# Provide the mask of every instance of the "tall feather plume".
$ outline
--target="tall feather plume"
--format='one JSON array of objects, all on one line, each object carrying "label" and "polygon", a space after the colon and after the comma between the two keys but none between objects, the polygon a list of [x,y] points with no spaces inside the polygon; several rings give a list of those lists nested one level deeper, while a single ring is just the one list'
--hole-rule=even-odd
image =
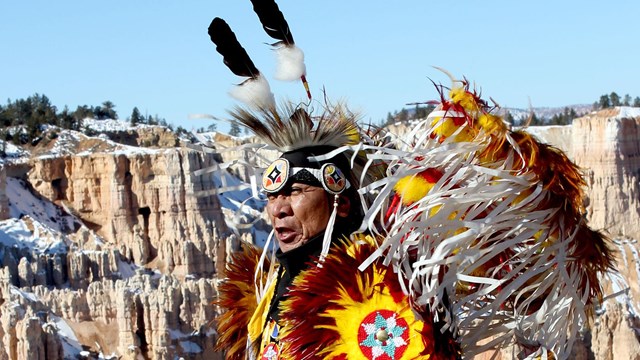
[{"label": "tall feather plume", "polygon": [[262,75],[236,37],[234,33],[229,26],[222,18],[215,17],[207,30],[212,42],[216,45],[216,49],[223,57],[223,61],[232,72],[236,75],[249,78],[230,91],[231,96],[251,106],[258,108],[264,108],[273,107],[275,102],[268,83],[266,79]]},{"label": "tall feather plume", "polygon": [[275,1],[271,0],[251,0],[254,10],[263,26],[266,33],[271,37],[279,41],[273,44],[276,49],[278,57],[278,67],[276,71],[276,78],[280,80],[289,81],[300,79],[304,85],[308,98],[311,99],[311,95],[306,77],[306,67],[304,63],[304,53],[295,44],[292,33],[287,22]]}]

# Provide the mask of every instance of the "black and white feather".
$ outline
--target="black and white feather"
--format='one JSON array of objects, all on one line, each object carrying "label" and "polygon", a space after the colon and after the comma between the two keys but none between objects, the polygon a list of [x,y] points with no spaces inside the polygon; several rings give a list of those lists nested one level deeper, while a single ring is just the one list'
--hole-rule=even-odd
[{"label": "black and white feather", "polygon": [[275,47],[278,59],[278,65],[276,71],[275,78],[279,80],[288,81],[292,81],[300,79],[305,83],[306,69],[304,61],[304,53],[295,44],[292,33],[287,22],[275,1],[271,0],[251,0],[254,10],[263,26],[266,33],[272,38],[278,41],[272,44]]},{"label": "black and white feather", "polygon": [[207,30],[212,42],[216,45],[216,49],[223,57],[224,64],[236,75],[248,78],[230,91],[230,95],[234,98],[254,108],[261,109],[270,108],[275,106],[275,101],[268,82],[255,65],[245,50],[238,41],[234,33],[229,26],[222,18],[215,17]]}]

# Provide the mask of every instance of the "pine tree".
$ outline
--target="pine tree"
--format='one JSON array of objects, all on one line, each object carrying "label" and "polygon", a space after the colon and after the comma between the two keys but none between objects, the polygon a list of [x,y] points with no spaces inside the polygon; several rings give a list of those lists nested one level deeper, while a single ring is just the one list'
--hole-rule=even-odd
[{"label": "pine tree", "polygon": [[575,110],[572,108],[565,107],[562,113],[556,114],[550,119],[549,124],[554,125],[566,125],[570,124],[572,120],[576,117],[577,117]]},{"label": "pine tree", "polygon": [[240,127],[237,122],[233,121],[231,124],[229,132],[229,135],[234,136],[234,137],[239,135],[241,131]]},{"label": "pine tree", "polygon": [[395,113],[388,112],[387,117],[383,122],[382,126],[390,125],[394,123],[395,123],[396,119],[397,111],[393,112]]},{"label": "pine tree", "polygon": [[530,116],[529,122],[529,126],[539,126],[544,124],[544,123],[543,119],[538,118],[538,116],[534,113],[532,112]]},{"label": "pine tree", "polygon": [[393,123],[394,122],[394,118],[391,113],[392,112],[388,112],[387,116],[386,121],[384,124],[384,125],[388,125]]},{"label": "pine tree", "polygon": [[75,117],[69,111],[67,106],[65,106],[63,110],[59,115],[59,118],[60,126],[65,129],[75,130],[79,130],[79,126],[77,126],[77,121]]},{"label": "pine tree", "polygon": [[187,133],[186,128],[185,130],[182,126],[178,126],[175,131],[176,135],[186,134]]},{"label": "pine tree", "polygon": [[108,118],[108,117],[104,109],[100,106],[97,106],[93,107],[92,105],[91,109],[92,109],[93,116],[91,117],[97,120],[104,120]]},{"label": "pine tree", "polygon": [[435,107],[433,105],[429,105],[425,107],[421,107],[417,104],[415,114],[415,119],[425,119],[432,112]]},{"label": "pine tree", "polygon": [[579,116],[574,108],[571,108],[569,114],[569,122],[571,122]]},{"label": "pine tree", "polygon": [[610,108],[611,107],[611,103],[610,99],[608,95],[602,95],[600,98],[599,104],[599,108],[602,109]]},{"label": "pine tree", "polygon": [[632,97],[628,94],[624,94],[626,95],[623,98],[623,105],[626,106],[631,106]]},{"label": "pine tree", "polygon": [[5,132],[7,132],[3,129],[4,130],[0,130],[0,141],[2,142],[2,146],[0,148],[0,156],[1,158],[5,158],[6,156],[6,152],[7,142]]},{"label": "pine tree", "polygon": [[118,115],[114,109],[116,106],[112,102],[107,100],[108,101],[103,102],[102,104],[102,108],[107,119],[114,119],[114,120],[118,119]]},{"label": "pine tree", "polygon": [[156,120],[158,125],[165,126],[167,126],[167,122],[165,118],[162,118],[156,115]]},{"label": "pine tree", "polygon": [[403,108],[399,113],[397,118],[397,122],[398,121],[402,122],[408,120],[408,112],[407,110]]},{"label": "pine tree", "polygon": [[52,105],[49,99],[44,95],[35,94],[28,99],[32,105],[31,115],[39,125],[45,124],[54,125],[58,126],[58,118],[56,113],[57,111],[56,107]]},{"label": "pine tree", "polygon": [[86,118],[94,118],[94,114],[92,109],[86,105],[82,105],[84,106],[78,106],[74,112],[73,113],[74,117],[77,122],[80,122]]},{"label": "pine tree", "polygon": [[425,117],[424,115],[424,111],[422,111],[427,109],[425,109],[420,107],[417,103],[414,112],[414,119],[421,119]]},{"label": "pine tree", "polygon": [[136,107],[134,107],[132,111],[132,113],[130,117],[130,122],[131,126],[135,126],[142,122],[144,119],[140,113],[139,109]]},{"label": "pine tree", "polygon": [[619,95],[615,92],[612,92],[609,96],[611,102],[611,106],[620,106],[621,104]]},{"label": "pine tree", "polygon": [[640,97],[636,97],[633,102],[633,107],[640,107]]},{"label": "pine tree", "polygon": [[507,111],[504,117],[505,121],[510,124],[513,125],[515,124],[515,120],[511,112]]},{"label": "pine tree", "polygon": [[9,110],[1,105],[0,106],[0,127],[4,128],[12,125],[12,120],[10,116],[9,115]]}]

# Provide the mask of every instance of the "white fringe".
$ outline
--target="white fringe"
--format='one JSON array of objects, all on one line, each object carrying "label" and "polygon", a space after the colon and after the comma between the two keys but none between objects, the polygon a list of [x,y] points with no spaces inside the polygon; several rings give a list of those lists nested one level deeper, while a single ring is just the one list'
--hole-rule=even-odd
[{"label": "white fringe", "polygon": [[[441,142],[428,136],[432,133],[432,118],[416,124],[411,132],[402,138],[395,150],[381,148],[372,158],[390,160],[387,178],[369,186],[367,191],[376,190],[379,195],[364,217],[370,231],[377,234],[376,221],[387,211],[389,195],[400,178],[414,175],[429,168],[436,168],[444,174],[425,197],[410,206],[401,206],[393,215],[393,221],[383,233],[384,239],[380,247],[360,268],[364,269],[379,257],[396,271],[405,292],[411,296],[417,309],[426,306],[433,310],[445,306],[444,297],[448,297],[449,307],[444,319],[452,331],[459,331],[464,356],[468,358],[485,351],[523,342],[535,344],[543,356],[551,349],[558,358],[567,358],[580,328],[587,318],[585,307],[589,291],[579,288],[581,273],[574,267],[571,273],[566,265],[568,248],[577,228],[567,228],[561,216],[556,222],[558,209],[543,209],[538,205],[550,195],[527,169],[512,169],[513,160],[522,155],[517,147],[504,159],[492,164],[481,164],[477,156],[489,142],[488,136],[482,134],[470,142],[454,142],[455,134]],[[505,250],[513,251],[511,257],[496,265],[496,255],[504,254]],[[543,242],[549,234],[560,233],[560,238],[550,243]],[[515,205],[514,200],[526,192],[532,192]],[[544,304],[534,311],[533,305]]]},{"label": "white fringe", "polygon": [[337,214],[338,202],[339,195],[334,195],[334,199],[333,208],[329,219],[327,225],[323,239],[322,249],[319,258],[318,266],[321,267],[324,260],[328,254],[331,244],[331,240]]}]

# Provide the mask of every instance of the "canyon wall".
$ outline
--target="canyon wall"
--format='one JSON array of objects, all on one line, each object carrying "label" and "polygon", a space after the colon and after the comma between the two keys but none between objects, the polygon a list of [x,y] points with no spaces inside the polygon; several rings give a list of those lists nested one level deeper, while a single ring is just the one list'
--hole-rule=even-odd
[{"label": "canyon wall", "polygon": [[195,170],[212,165],[212,160],[195,151],[175,148],[159,150],[125,153],[100,153],[78,156],[46,157],[33,160],[27,180],[39,194],[59,204],[78,217],[92,230],[120,250],[125,257],[136,264],[146,264],[161,271],[178,275],[197,274],[209,276],[215,273],[215,261],[220,245],[220,235],[228,232],[216,196],[198,197],[198,192],[209,189],[213,186],[203,178],[191,175]]},{"label": "canyon wall", "polygon": [[640,240],[640,118],[624,117],[624,109],[616,108],[602,111],[575,120],[572,127],[572,148],[571,155],[579,165],[586,169],[589,189],[588,206],[588,219],[593,227],[605,230],[614,236],[626,236]]},{"label": "canyon wall", "polygon": [[[0,256],[0,337],[4,346],[0,347],[0,359],[65,359],[70,358],[167,359],[219,359],[222,355],[212,350],[216,335],[211,323],[217,309],[210,303],[216,298],[216,275],[226,265],[226,249],[237,246],[236,238],[227,227],[217,196],[199,196],[200,192],[215,188],[210,178],[193,176],[194,171],[214,164],[214,156],[184,148],[152,149],[135,149],[115,146],[116,151],[38,156],[32,158],[23,191],[35,194],[25,206],[34,212],[25,211],[18,219],[6,219],[0,231]],[[8,202],[18,203],[25,200],[9,193],[5,203],[1,195],[6,194],[7,180],[3,178],[0,194],[4,211],[8,209]],[[5,238],[14,229],[25,229],[20,234],[23,244],[10,245]],[[55,216],[38,209],[48,202],[58,206]]]},{"label": "canyon wall", "polygon": [[572,126],[531,127],[527,129],[540,139],[565,151],[576,164],[583,168],[587,182],[587,219],[592,227],[603,230],[614,237],[629,237],[640,240],[640,115],[636,108],[616,107],[591,113],[574,120]]}]

